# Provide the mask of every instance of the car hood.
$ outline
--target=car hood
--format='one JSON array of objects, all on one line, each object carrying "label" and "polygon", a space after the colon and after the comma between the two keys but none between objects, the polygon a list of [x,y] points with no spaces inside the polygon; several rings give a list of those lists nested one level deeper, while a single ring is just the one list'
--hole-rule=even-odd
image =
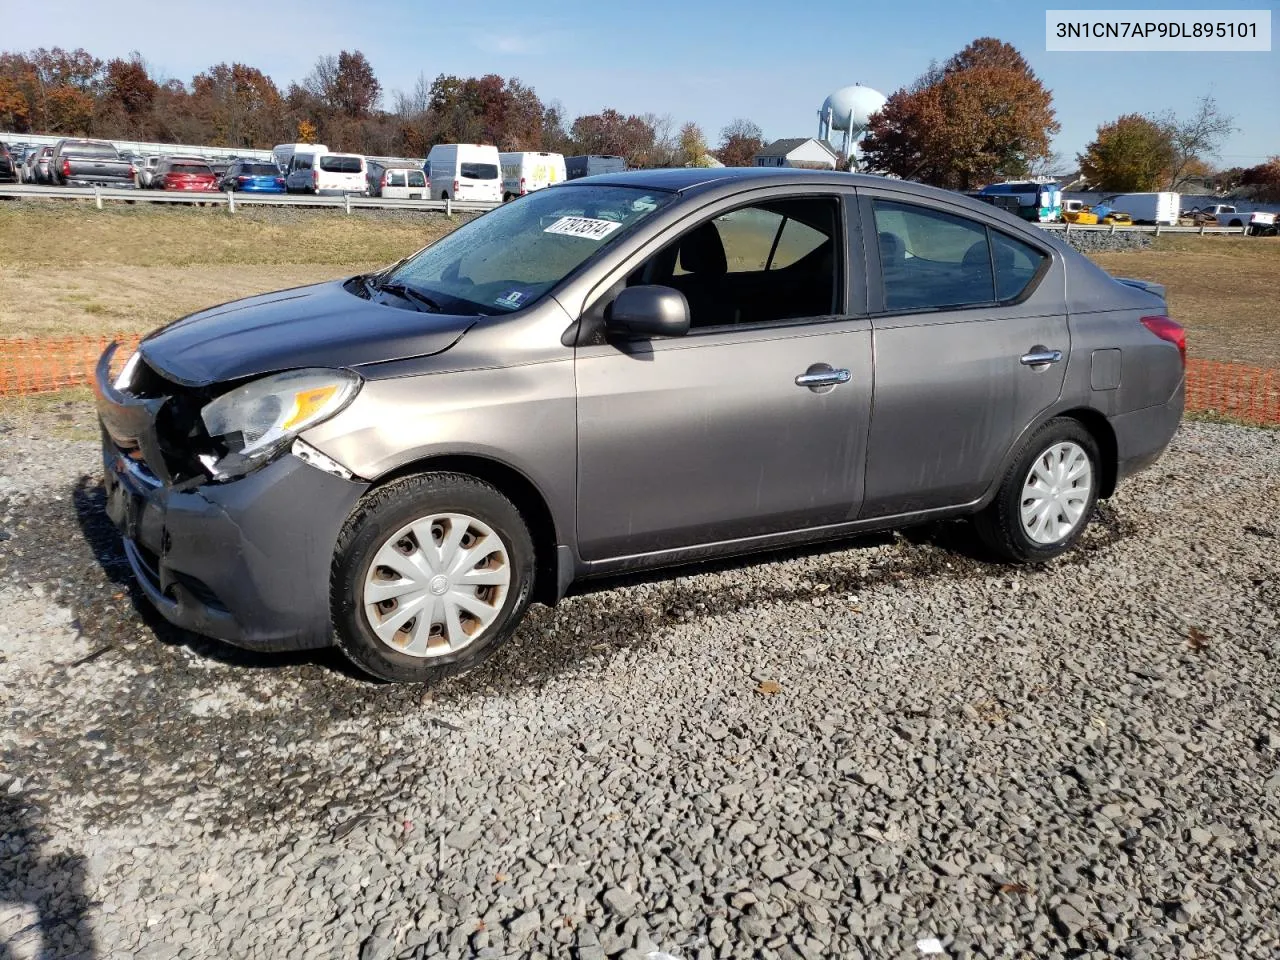
[{"label": "car hood", "polygon": [[477,320],[475,316],[432,314],[385,305],[348,293],[340,280],[247,298],[197,312],[158,330],[142,340],[141,351],[149,365],[171,379],[188,386],[201,386],[302,367],[345,367],[438,354],[452,347]]}]

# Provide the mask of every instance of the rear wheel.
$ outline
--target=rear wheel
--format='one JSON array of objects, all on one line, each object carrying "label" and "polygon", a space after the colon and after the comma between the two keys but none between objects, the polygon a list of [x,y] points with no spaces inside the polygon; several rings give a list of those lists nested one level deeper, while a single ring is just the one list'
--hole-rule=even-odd
[{"label": "rear wheel", "polygon": [[1068,418],[1056,418],[1043,425],[1030,439],[1007,472],[993,502],[974,518],[975,529],[986,546],[1001,560],[1018,563],[1047,561],[1067,551],[1082,534],[1093,513],[1101,477],[1099,447],[1090,432],[1078,421]]},{"label": "rear wheel", "polygon": [[382,680],[416,682],[438,679],[469,669],[490,656],[514,631],[529,604],[534,576],[534,548],[526,525],[517,508],[495,488],[471,476],[433,472],[394,481],[368,495],[350,516],[339,539],[333,564],[331,594],[332,616],[340,648],[360,668]]}]

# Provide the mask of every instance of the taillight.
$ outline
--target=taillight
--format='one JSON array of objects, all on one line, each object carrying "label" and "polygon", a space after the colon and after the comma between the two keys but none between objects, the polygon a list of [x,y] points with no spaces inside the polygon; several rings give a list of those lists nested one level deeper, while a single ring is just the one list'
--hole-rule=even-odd
[{"label": "taillight", "polygon": [[526,178],[521,177],[519,183],[520,189],[520,193],[522,196],[527,194],[526,185]]},{"label": "taillight", "polygon": [[459,182],[456,178],[453,182],[453,193],[455,198],[459,190]]},{"label": "taillight", "polygon": [[386,187],[389,182],[389,173],[384,172],[381,182],[381,187]]},{"label": "taillight", "polygon": [[248,182],[250,178],[246,176],[237,176],[237,182],[243,184]]},{"label": "taillight", "polygon": [[1141,323],[1154,334],[1160,338],[1175,345],[1179,350],[1182,362],[1185,368],[1186,358],[1186,333],[1185,328],[1167,316],[1161,315],[1141,317]]},{"label": "taillight", "polygon": [[64,158],[63,163],[62,172],[64,177],[70,178],[72,174],[71,165],[69,159]]},{"label": "taillight", "polygon": [[285,179],[281,177],[275,177],[275,185],[283,187],[285,184]]},{"label": "taillight", "polygon": [[312,174],[313,184],[318,186],[319,180],[319,170],[313,170],[313,176]]}]

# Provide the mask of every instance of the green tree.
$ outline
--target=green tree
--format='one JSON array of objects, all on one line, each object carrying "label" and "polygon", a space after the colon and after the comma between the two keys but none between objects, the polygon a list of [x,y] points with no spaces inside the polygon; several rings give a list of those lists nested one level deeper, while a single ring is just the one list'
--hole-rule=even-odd
[{"label": "green tree", "polygon": [[1120,192],[1146,192],[1160,189],[1168,180],[1174,161],[1174,149],[1167,126],[1149,117],[1136,114],[1127,114],[1098,127],[1096,136],[1079,158],[1082,174],[1091,186],[1098,190]]},{"label": "green tree", "polygon": [[679,135],[678,158],[680,165],[687,167],[703,167],[707,165],[708,150],[705,136],[702,130],[696,123],[688,122],[681,127]]}]

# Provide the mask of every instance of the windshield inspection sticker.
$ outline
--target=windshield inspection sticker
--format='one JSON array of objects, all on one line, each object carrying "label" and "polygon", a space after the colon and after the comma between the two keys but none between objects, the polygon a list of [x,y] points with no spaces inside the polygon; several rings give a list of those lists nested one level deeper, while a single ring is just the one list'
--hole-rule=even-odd
[{"label": "windshield inspection sticker", "polygon": [[577,216],[564,216],[545,228],[544,233],[565,235],[579,237],[598,241],[603,239],[615,230],[622,226],[621,222]]},{"label": "windshield inspection sticker", "polygon": [[514,309],[519,307],[527,297],[527,293],[520,290],[509,290],[493,302],[497,305],[506,308]]}]

